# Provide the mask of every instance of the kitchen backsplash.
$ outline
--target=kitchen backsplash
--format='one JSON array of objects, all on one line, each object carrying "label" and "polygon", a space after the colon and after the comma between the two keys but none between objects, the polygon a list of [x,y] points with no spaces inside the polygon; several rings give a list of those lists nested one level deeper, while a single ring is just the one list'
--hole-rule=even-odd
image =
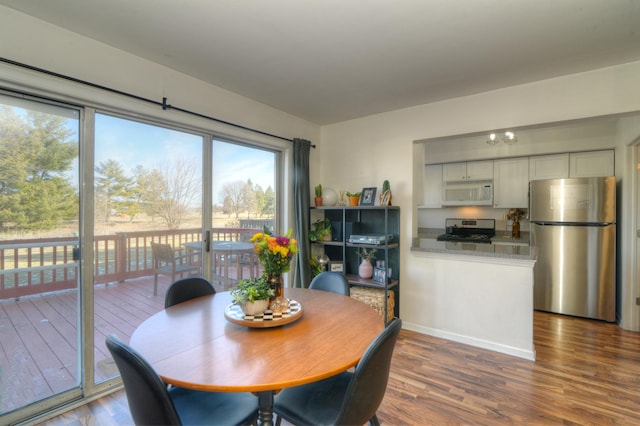
[{"label": "kitchen backsplash", "polygon": [[[429,209],[418,209],[418,228],[431,228],[444,229],[446,218],[470,218],[495,219],[496,227],[496,231],[511,231],[511,222],[503,220],[505,215],[510,209],[499,209],[488,207],[449,207],[451,208]],[[528,218],[525,216],[520,223],[521,231],[529,231],[530,227]]]}]

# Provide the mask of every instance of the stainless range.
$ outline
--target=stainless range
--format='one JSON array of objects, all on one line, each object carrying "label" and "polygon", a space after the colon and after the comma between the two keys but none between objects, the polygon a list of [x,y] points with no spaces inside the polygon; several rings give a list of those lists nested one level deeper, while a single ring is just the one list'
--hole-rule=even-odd
[{"label": "stainless range", "polygon": [[445,223],[446,233],[437,237],[437,241],[458,242],[467,242],[491,244],[491,238],[495,236],[495,219],[464,219],[448,218]]}]

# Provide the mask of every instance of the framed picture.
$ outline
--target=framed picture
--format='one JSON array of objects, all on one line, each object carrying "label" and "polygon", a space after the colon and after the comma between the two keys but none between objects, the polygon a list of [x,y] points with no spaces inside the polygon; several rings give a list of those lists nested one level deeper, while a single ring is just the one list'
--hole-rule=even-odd
[{"label": "framed picture", "polygon": [[383,206],[390,206],[391,204],[391,191],[389,190],[387,190],[382,193],[381,201],[380,205]]},{"label": "framed picture", "polygon": [[340,261],[330,261],[329,264],[329,268],[328,270],[332,272],[338,272],[343,273],[344,271],[344,267],[342,262]]},{"label": "framed picture", "polygon": [[361,206],[373,206],[375,201],[375,196],[377,188],[375,187],[371,187],[369,188],[363,188],[361,194],[361,196],[359,204]]},{"label": "framed picture", "polygon": [[376,282],[384,284],[386,283],[387,275],[386,269],[376,267],[375,269],[374,267],[373,281]]}]

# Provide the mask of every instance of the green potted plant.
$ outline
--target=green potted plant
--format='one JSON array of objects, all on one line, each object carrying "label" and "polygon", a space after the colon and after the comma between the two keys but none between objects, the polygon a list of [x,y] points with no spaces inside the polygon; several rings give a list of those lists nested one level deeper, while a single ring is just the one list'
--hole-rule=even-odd
[{"label": "green potted plant", "polygon": [[326,217],[322,219],[319,219],[312,224],[312,228],[309,233],[309,239],[311,242],[322,241],[331,241],[331,232],[332,228],[330,219]]},{"label": "green potted plant", "polygon": [[240,306],[245,315],[256,315],[264,313],[269,308],[269,299],[274,293],[264,275],[256,278],[241,280],[236,287],[231,290],[232,302]]},{"label": "green potted plant", "polygon": [[323,202],[322,195],[323,194],[322,190],[322,186],[323,185],[319,184],[315,186],[315,205],[318,206],[322,206]]},{"label": "green potted plant", "polygon": [[357,206],[359,205],[359,201],[361,194],[361,192],[354,192],[356,193],[347,192],[346,194],[349,199],[349,205],[352,206]]},{"label": "green potted plant", "polygon": [[312,278],[324,271],[323,270],[322,266],[318,261],[316,257],[312,257],[309,261],[310,269]]}]

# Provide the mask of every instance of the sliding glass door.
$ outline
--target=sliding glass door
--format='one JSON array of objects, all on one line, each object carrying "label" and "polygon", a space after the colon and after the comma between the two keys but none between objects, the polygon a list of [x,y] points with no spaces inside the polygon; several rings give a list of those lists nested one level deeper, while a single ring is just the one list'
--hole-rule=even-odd
[{"label": "sliding glass door", "polygon": [[[113,332],[127,342],[140,323],[164,307],[164,295],[169,285],[178,278],[198,274],[212,281],[218,291],[228,290],[241,279],[261,274],[248,239],[263,228],[276,231],[282,187],[281,168],[284,148],[282,142],[264,143],[216,138],[212,133],[201,133],[121,115],[97,111],[89,106],[75,107],[4,92],[0,94],[0,424],[18,422],[76,400],[95,395],[117,386],[117,369],[105,345],[105,336]],[[161,258],[157,247],[168,249],[169,258]],[[223,251],[218,243],[230,243]]]},{"label": "sliding glass door", "polygon": [[[178,278],[191,275],[202,275],[202,256],[198,248],[202,240],[202,166],[203,136],[167,128],[153,124],[97,113],[95,118],[94,203],[93,211],[94,303],[93,308],[95,351],[95,383],[116,376],[118,372],[104,343],[107,334],[114,333],[126,341],[141,322],[164,307],[164,297],[167,287]],[[170,255],[163,259],[159,254],[163,248]]]},{"label": "sliding glass door", "polygon": [[212,146],[212,207],[210,238],[210,245],[212,280],[217,290],[224,291],[235,285],[241,279],[254,277],[262,273],[249,239],[257,232],[261,232],[265,227],[270,231],[276,230],[276,201],[277,197],[276,172],[279,155],[276,151],[248,145],[214,138]]},{"label": "sliding glass door", "polygon": [[79,142],[80,110],[71,107],[20,97],[0,95],[0,415],[31,405],[44,405],[46,400],[56,399],[57,404],[81,396],[80,332],[79,263]]}]

